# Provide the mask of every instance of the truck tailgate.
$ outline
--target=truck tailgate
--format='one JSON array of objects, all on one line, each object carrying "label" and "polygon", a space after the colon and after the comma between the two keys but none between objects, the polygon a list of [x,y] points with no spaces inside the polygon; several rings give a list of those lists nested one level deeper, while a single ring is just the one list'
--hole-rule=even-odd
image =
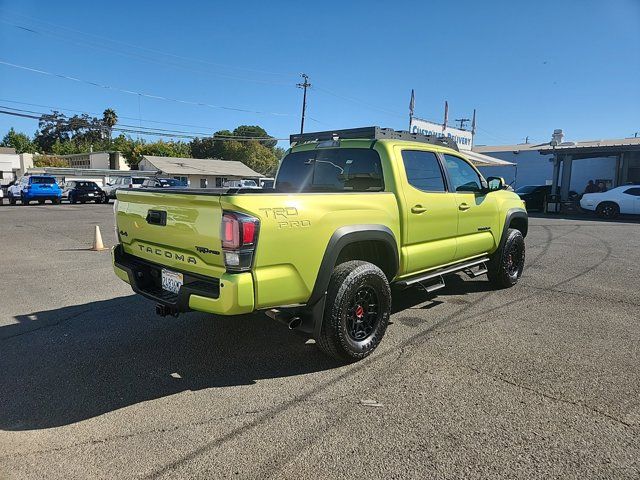
[{"label": "truck tailgate", "polygon": [[221,251],[220,230],[222,218],[222,211],[219,194],[209,192],[201,194],[157,191],[159,190],[132,189],[117,191],[117,205],[115,209],[117,232],[125,253],[178,270],[184,270],[211,277],[219,277],[225,272],[224,259]]}]

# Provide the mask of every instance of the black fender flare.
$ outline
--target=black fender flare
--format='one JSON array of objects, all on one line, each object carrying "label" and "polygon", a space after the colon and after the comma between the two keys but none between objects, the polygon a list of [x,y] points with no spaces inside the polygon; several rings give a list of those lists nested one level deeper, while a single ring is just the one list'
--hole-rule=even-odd
[{"label": "black fender flare", "polygon": [[507,234],[509,227],[514,219],[521,219],[524,223],[525,226],[524,231],[521,231],[523,237],[526,237],[528,230],[528,215],[525,209],[518,208],[513,208],[508,210],[506,215],[502,233],[499,245],[497,251],[499,251],[502,249],[507,238]]},{"label": "black fender flare", "polygon": [[313,333],[317,337],[321,327],[326,294],[332,274],[340,253],[346,246],[352,243],[364,241],[382,241],[392,254],[390,271],[385,272],[390,281],[394,278],[399,269],[399,257],[398,246],[395,236],[388,226],[376,224],[364,224],[362,225],[351,225],[338,228],[332,235],[325,250],[311,295],[307,303],[307,314],[300,328],[302,332]]}]

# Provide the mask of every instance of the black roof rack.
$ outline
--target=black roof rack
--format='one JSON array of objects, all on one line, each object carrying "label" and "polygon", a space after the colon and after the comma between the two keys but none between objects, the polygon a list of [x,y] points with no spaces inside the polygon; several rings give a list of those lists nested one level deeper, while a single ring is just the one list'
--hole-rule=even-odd
[{"label": "black roof rack", "polygon": [[366,127],[347,129],[295,134],[290,135],[290,144],[297,144],[322,141],[328,141],[338,139],[363,139],[378,140],[387,139],[412,141],[437,145],[459,150],[456,142],[451,138],[432,135],[425,135],[403,131],[399,131],[389,128],[384,128],[376,126]]}]

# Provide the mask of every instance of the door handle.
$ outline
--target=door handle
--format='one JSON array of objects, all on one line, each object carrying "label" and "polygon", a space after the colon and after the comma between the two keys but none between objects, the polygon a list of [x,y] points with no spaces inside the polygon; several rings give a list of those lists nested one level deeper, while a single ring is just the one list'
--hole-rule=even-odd
[{"label": "door handle", "polygon": [[459,210],[464,211],[465,211],[471,208],[468,204],[465,203],[461,203],[459,206]]},{"label": "door handle", "polygon": [[426,212],[427,210],[426,208],[419,204],[417,204],[411,208],[411,212],[415,214],[418,214]]}]

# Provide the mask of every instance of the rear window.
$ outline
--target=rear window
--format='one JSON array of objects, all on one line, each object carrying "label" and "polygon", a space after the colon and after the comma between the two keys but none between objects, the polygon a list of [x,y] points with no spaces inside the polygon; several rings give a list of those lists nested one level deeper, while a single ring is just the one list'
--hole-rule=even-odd
[{"label": "rear window", "polygon": [[30,177],[30,183],[33,184],[52,184],[56,183],[56,181],[54,177]]},{"label": "rear window", "polygon": [[333,149],[318,149],[292,153],[284,157],[275,184],[277,190],[289,192],[307,192],[311,191],[328,192],[355,191],[363,192],[368,191],[384,191],[384,183],[380,158],[376,150],[368,149],[345,148],[343,149],[335,148]]},{"label": "rear window", "polygon": [[145,179],[143,178],[132,178],[132,184],[139,185],[141,185],[143,183]]},{"label": "rear window", "polygon": [[79,182],[77,182],[76,186],[80,188],[93,189],[97,189],[98,187],[96,183],[95,182],[81,181]]}]

